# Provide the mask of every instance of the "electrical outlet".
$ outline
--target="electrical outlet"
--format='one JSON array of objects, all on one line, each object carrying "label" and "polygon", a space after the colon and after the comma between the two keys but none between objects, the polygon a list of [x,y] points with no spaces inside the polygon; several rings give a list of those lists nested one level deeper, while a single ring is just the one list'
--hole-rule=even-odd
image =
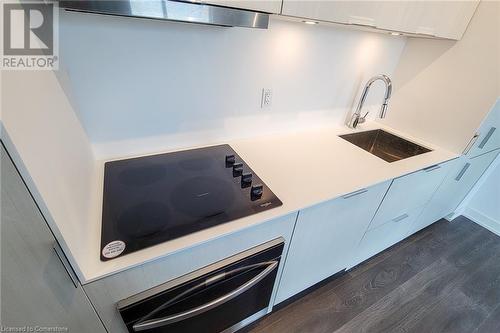
[{"label": "electrical outlet", "polygon": [[261,106],[261,108],[267,108],[271,106],[272,100],[272,91],[273,90],[264,88],[263,90],[262,88]]}]

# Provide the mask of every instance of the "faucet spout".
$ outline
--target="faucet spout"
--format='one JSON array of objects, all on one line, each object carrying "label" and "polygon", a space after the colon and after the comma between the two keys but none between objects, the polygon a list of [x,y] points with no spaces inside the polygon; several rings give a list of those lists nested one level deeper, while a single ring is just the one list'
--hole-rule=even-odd
[{"label": "faucet spout", "polygon": [[383,102],[380,110],[379,117],[381,118],[385,118],[387,111],[389,99],[391,98],[392,92],[392,82],[390,78],[386,75],[381,74],[373,77],[366,83],[356,110],[350,119],[347,124],[349,128],[356,128],[358,124],[365,122],[367,113],[363,116],[361,116],[361,111],[363,107],[366,97],[371,86],[375,81],[380,80],[385,83],[386,89]]},{"label": "faucet spout", "polygon": [[385,118],[387,111],[388,105],[389,104],[386,103],[382,104],[379,116],[381,118]]}]

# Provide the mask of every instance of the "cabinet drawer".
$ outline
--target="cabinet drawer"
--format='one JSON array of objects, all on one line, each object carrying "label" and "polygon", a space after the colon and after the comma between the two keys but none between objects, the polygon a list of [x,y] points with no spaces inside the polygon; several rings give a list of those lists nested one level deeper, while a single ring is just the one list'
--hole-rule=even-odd
[{"label": "cabinet drawer", "polygon": [[378,227],[367,231],[357,249],[355,258],[350,266],[350,268],[362,262],[407,237],[411,229],[413,223],[422,211],[423,207],[417,207],[392,219],[385,221]]},{"label": "cabinet drawer", "polygon": [[388,192],[374,218],[370,225],[369,229],[373,229],[396,217],[400,216],[405,213],[417,207],[421,207],[428,202],[443,180],[449,171],[452,164],[448,162],[442,164],[427,168],[411,174],[394,179],[390,187]]}]

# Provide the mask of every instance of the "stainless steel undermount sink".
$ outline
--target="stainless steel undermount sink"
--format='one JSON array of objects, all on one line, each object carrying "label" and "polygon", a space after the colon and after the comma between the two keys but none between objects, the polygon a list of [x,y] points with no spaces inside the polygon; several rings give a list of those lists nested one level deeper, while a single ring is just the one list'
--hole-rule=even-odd
[{"label": "stainless steel undermount sink", "polygon": [[373,130],[349,134],[341,135],[339,137],[359,147],[384,160],[388,162],[393,162],[432,151],[429,149],[421,146],[397,136],[380,129],[376,130]]}]

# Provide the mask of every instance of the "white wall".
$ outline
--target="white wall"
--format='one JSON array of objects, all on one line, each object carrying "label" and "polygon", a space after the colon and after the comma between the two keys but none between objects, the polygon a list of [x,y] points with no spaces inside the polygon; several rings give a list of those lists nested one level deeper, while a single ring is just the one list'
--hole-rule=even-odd
[{"label": "white wall", "polygon": [[[60,49],[63,71],[59,76],[92,143],[97,157],[110,157],[158,150],[174,147],[207,144],[233,138],[343,122],[362,81],[375,74],[393,72],[405,43],[406,38],[319,25],[311,26],[300,23],[271,19],[269,30],[217,27],[73,13],[61,13]],[[273,100],[271,109],[260,110],[261,88],[273,88]],[[380,103],[383,92],[374,90],[370,100]]]},{"label": "white wall", "polygon": [[389,113],[384,123],[453,151],[461,153],[500,93],[500,1],[481,1],[462,39],[458,42],[426,39],[409,39],[394,76],[395,92],[391,101]]},{"label": "white wall", "polygon": [[471,193],[471,198],[468,198],[468,203],[464,213],[468,217],[499,235],[500,235],[500,154],[486,172],[483,177],[478,183]]}]

